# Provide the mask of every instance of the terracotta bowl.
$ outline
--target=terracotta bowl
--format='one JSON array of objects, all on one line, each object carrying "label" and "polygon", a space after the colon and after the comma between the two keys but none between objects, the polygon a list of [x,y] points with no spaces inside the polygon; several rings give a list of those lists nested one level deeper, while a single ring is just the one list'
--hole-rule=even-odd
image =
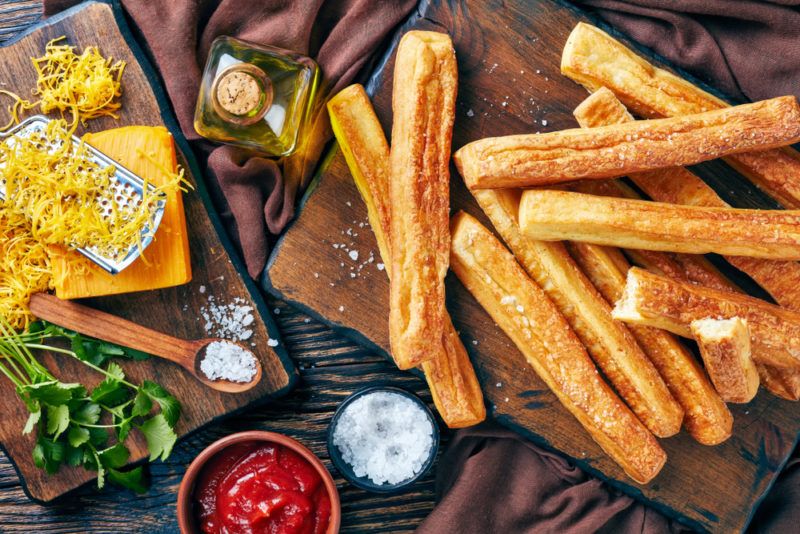
[{"label": "terracotta bowl", "polygon": [[189,466],[183,478],[178,492],[177,511],[178,524],[182,534],[196,534],[200,532],[196,524],[196,516],[193,502],[193,493],[196,480],[209,460],[224,449],[234,444],[251,441],[271,442],[291,449],[307,460],[318,472],[327,490],[331,505],[331,513],[327,534],[335,534],[339,532],[341,517],[340,501],[338,491],[332,477],[322,462],[307,448],[296,440],[281,434],[264,431],[246,431],[227,436],[211,444],[199,454]]}]

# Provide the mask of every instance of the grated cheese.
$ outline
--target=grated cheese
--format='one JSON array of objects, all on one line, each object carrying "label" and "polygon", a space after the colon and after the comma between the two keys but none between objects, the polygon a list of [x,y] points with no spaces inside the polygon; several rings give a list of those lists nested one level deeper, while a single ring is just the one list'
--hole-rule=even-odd
[{"label": "grated cheese", "polygon": [[[119,251],[127,250],[141,240],[141,228],[146,226],[153,214],[159,195],[149,193],[146,186],[143,198],[139,199],[132,194],[126,198],[112,187],[115,168],[111,166],[103,168],[90,160],[85,143],[74,144],[63,120],[49,122],[44,134],[35,133],[27,137],[12,136],[11,140],[0,144],[1,183],[5,185],[6,199],[1,203],[5,208],[27,217],[32,237],[45,244],[60,245],[70,248],[94,247],[104,255],[113,256]],[[175,186],[183,177],[179,173],[167,184],[156,191]]]},{"label": "grated cheese", "polygon": [[0,206],[0,280],[0,317],[4,317],[14,329],[25,329],[33,318],[26,307],[32,294],[52,289],[50,261],[46,246],[34,239],[30,234],[27,219]]}]

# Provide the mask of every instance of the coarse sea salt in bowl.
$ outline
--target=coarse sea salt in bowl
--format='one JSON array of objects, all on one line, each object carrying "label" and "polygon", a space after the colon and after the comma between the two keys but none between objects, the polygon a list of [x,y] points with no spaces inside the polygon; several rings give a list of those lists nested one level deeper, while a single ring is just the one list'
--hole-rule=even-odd
[{"label": "coarse sea salt in bowl", "polygon": [[415,395],[400,388],[384,386],[371,386],[358,391],[343,401],[334,414],[328,430],[328,449],[331,460],[343,477],[355,486],[368,491],[382,493],[397,492],[407,487],[425,475],[433,465],[439,446],[439,430],[433,414],[426,404]]}]

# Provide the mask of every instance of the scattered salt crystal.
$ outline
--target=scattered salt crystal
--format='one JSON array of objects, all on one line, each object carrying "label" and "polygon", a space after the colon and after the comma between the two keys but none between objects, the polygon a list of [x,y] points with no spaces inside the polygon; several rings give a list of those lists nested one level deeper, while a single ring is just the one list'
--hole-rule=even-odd
[{"label": "scattered salt crystal", "polygon": [[310,319],[308,318],[304,318],[303,322],[307,324],[308,323],[310,323]]},{"label": "scattered salt crystal", "polygon": [[349,207],[352,207],[352,203],[350,201],[346,201],[346,205]]},{"label": "scattered salt crystal", "polygon": [[350,250],[348,254],[353,261],[357,261],[358,259],[359,254],[358,251],[354,250]]},{"label": "scattered salt crystal", "polygon": [[281,312],[280,308],[275,307],[273,311],[275,315],[279,315]]},{"label": "scattered salt crystal", "polygon": [[338,309],[340,311],[338,312],[343,312],[345,308],[344,307],[343,305],[340,305]]},{"label": "scattered salt crystal", "polygon": [[384,263],[379,263],[377,264],[377,268],[379,271],[383,271],[385,268],[385,267]]},{"label": "scattered salt crystal", "polygon": [[201,285],[199,288],[199,292],[202,294],[204,294],[206,291],[206,287],[205,285]]},{"label": "scattered salt crystal", "polygon": [[473,340],[472,343],[477,346],[478,344],[478,340]]},{"label": "scattered salt crystal", "polygon": [[317,272],[315,272],[314,275],[315,278],[319,278],[319,273]]},{"label": "scattered salt crystal", "polygon": [[333,442],[340,452],[344,461],[351,466],[356,477],[368,477],[373,483],[394,485],[402,483],[419,473],[430,456],[433,445],[433,424],[425,411],[409,398],[395,392],[374,392],[357,398],[342,411],[333,432]]},{"label": "scattered salt crystal", "polygon": [[269,338],[267,342],[267,345],[270,347],[275,347],[279,345],[279,341],[275,339],[271,338]]},{"label": "scattered salt crystal", "polygon": [[235,343],[227,341],[214,341],[207,346],[204,358],[200,364],[201,372],[210,380],[217,380],[221,379],[236,382],[246,383],[251,381],[257,372],[257,363],[254,354]]},{"label": "scattered salt crystal", "polygon": [[209,336],[238,341],[243,341],[252,337],[253,331],[248,328],[254,321],[253,308],[247,304],[245,300],[237,297],[233,301],[225,304],[216,302],[214,295],[209,295],[208,304],[200,308],[200,315],[205,322],[204,327],[205,331]]},{"label": "scattered salt crystal", "polygon": [[469,109],[466,114],[469,117],[473,117],[474,115],[474,111],[471,109]]},{"label": "scattered salt crystal", "polygon": [[546,126],[548,125],[548,121],[544,119],[541,120],[541,124],[542,126]]},{"label": "scattered salt crystal", "polygon": [[502,382],[497,382],[496,385],[497,388],[501,388],[502,386]]}]

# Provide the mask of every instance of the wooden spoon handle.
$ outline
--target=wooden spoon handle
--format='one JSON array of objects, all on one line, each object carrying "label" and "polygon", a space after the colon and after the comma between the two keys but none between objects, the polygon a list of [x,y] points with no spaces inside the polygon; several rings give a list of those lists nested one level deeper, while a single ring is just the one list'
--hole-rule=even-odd
[{"label": "wooden spoon handle", "polygon": [[33,315],[49,322],[101,340],[134,349],[172,361],[192,370],[196,348],[196,343],[176,338],[147,328],[116,316],[106,313],[66,300],[62,300],[52,295],[42,293],[31,296],[29,307]]}]

